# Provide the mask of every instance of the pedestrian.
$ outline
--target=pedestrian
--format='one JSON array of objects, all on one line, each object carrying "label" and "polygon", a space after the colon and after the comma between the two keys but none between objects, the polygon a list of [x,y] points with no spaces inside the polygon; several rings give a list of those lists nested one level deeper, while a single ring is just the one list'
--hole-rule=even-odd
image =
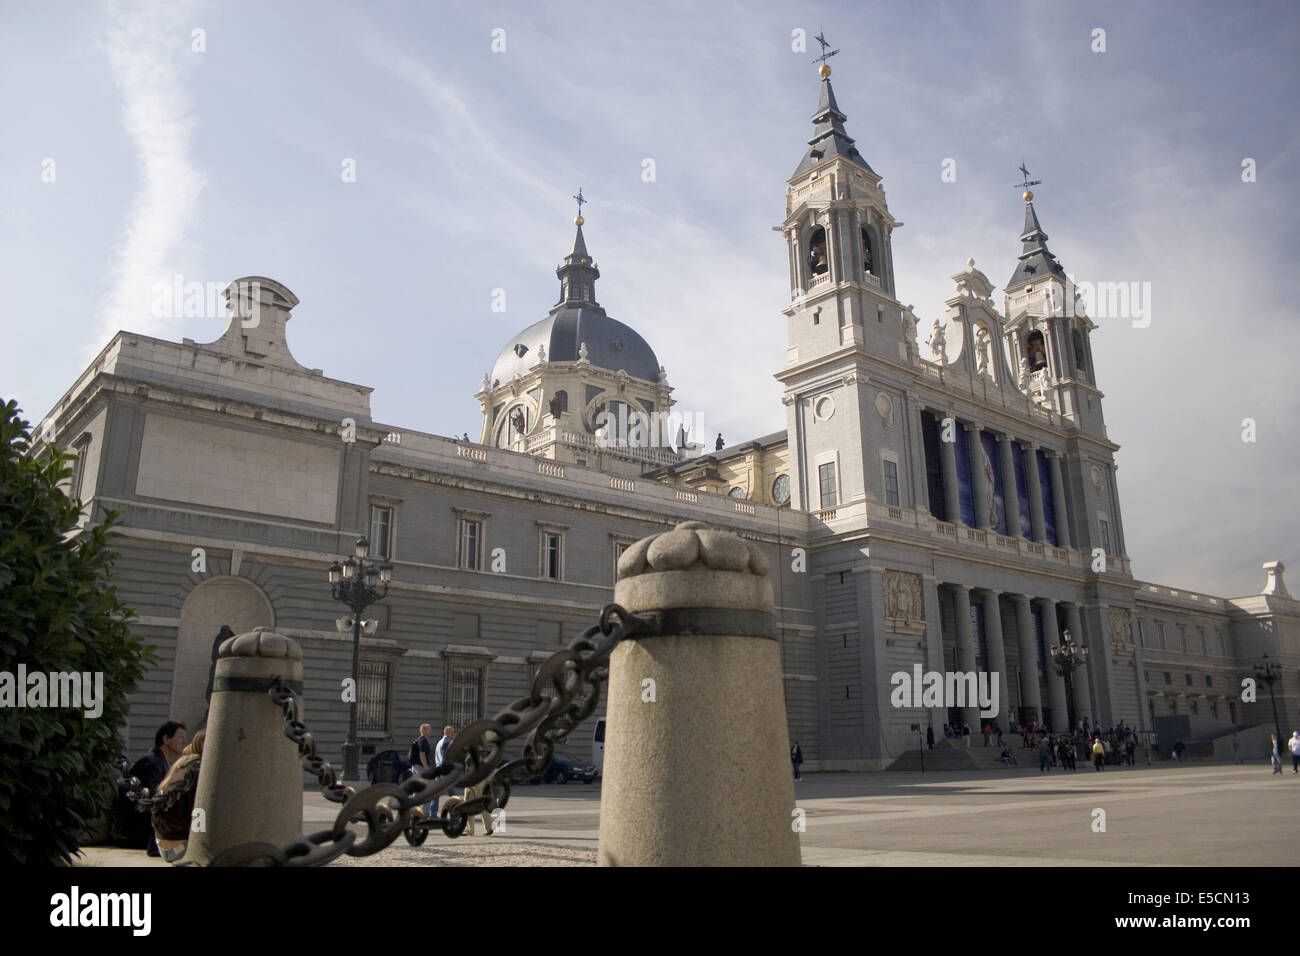
[{"label": "pedestrian", "polygon": [[[131,767],[129,776],[138,778],[151,794],[155,793],[164,779],[170,767],[180,758],[187,743],[186,724],[176,721],[167,721],[156,730],[154,748]],[[128,840],[127,845],[133,849],[146,849],[149,856],[159,856],[149,815],[137,811],[127,804],[123,812],[131,814],[121,821]]]},{"label": "pedestrian", "polygon": [[803,755],[798,741],[795,741],[791,749],[791,758],[793,767],[794,781],[801,781],[801,765],[803,761]]},{"label": "pedestrian", "polygon": [[[443,735],[434,748],[433,766],[437,767],[442,765],[446,760],[447,753],[455,734],[454,726],[446,725],[443,730]],[[432,804],[432,816],[439,816],[440,797],[434,797]],[[447,796],[453,795],[453,791],[448,791]]]},{"label": "pedestrian", "polygon": [[1288,742],[1288,747],[1291,753],[1293,764],[1293,774],[1300,774],[1300,731],[1294,731],[1292,737]]},{"label": "pedestrian", "polygon": [[1185,743],[1180,739],[1175,742],[1173,749],[1175,757],[1180,765],[1184,762],[1183,754],[1185,749]]},{"label": "pedestrian", "polygon": [[194,805],[204,741],[206,734],[204,730],[199,730],[192,741],[183,749],[182,754],[173,764],[157,787],[157,796],[162,799],[152,807],[151,817],[157,846],[163,859],[173,863],[180,859],[186,851],[194,813]]},{"label": "pedestrian", "polygon": [[1105,750],[1100,737],[1094,738],[1092,750],[1095,768],[1098,772],[1102,770],[1105,757]]},{"label": "pedestrian", "polygon": [[1030,746],[1029,741],[1029,732],[1027,726],[1021,726],[1020,730],[1020,734],[1022,737],[1022,749],[1029,749]]},{"label": "pedestrian", "polygon": [[[412,744],[407,757],[412,766],[412,771],[416,774],[427,768],[435,766],[434,757],[434,745],[432,741],[432,724],[424,723],[419,726],[419,735]],[[421,808],[427,819],[435,814],[437,801],[435,797],[424,803]]]},{"label": "pedestrian", "polygon": [[1274,774],[1281,774],[1280,749],[1280,744],[1276,734],[1270,734],[1270,754]]},{"label": "pedestrian", "polygon": [[983,727],[984,747],[986,748],[990,746],[992,734],[992,729],[989,723],[986,722]]},{"label": "pedestrian", "polygon": [[1234,755],[1234,762],[1237,764],[1241,764],[1244,762],[1244,758],[1242,757],[1240,744],[1238,736],[1235,733],[1232,740],[1232,748]]},{"label": "pedestrian", "polygon": [[1046,771],[1050,772],[1051,766],[1050,748],[1045,737],[1041,737],[1037,747],[1040,763],[1040,772]]},{"label": "pedestrian", "polygon": [[1072,769],[1067,738],[1062,736],[1058,738],[1057,749],[1060,764],[1063,770]]},{"label": "pedestrian", "polygon": [[1152,744],[1149,736],[1144,740],[1143,749],[1144,747],[1145,762],[1147,766],[1151,766],[1152,760]]},{"label": "pedestrian", "polygon": [[1135,766],[1135,760],[1136,742],[1130,735],[1125,745],[1125,753],[1128,766]]},{"label": "pedestrian", "polygon": [[970,745],[971,730],[969,724],[963,720],[962,725],[962,735],[966,749],[969,749]]},{"label": "pedestrian", "polygon": [[932,725],[927,725],[927,735],[926,733],[928,749],[932,751],[934,750],[934,745],[935,739]]}]

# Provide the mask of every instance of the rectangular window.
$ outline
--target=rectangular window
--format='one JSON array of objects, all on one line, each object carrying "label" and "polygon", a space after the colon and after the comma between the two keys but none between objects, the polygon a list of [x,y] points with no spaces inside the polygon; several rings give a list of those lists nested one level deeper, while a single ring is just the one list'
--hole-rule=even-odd
[{"label": "rectangular window", "polygon": [[613,579],[616,583],[618,579],[618,563],[624,553],[630,545],[628,542],[615,541],[613,547]]},{"label": "rectangular window", "polygon": [[1144,670],[1143,679],[1145,683],[1150,684],[1149,671]]},{"label": "rectangular window", "polygon": [[1185,682],[1186,686],[1192,686],[1193,682],[1192,675],[1190,674],[1185,674]]},{"label": "rectangular window", "polygon": [[357,696],[357,704],[358,732],[386,733],[389,729],[388,715],[389,663],[361,661],[359,665]]},{"label": "rectangular window", "polygon": [[1198,714],[1198,702],[1195,698],[1189,699],[1189,710],[1190,714],[1194,715]]},{"label": "rectangular window", "polygon": [[883,463],[884,467],[884,476],[885,498],[888,505],[896,506],[900,505],[898,474],[898,468],[897,463],[886,458]]},{"label": "rectangular window", "polygon": [[1165,685],[1172,685],[1172,678],[1170,672],[1164,672],[1163,675]]},{"label": "rectangular window", "polygon": [[838,503],[837,498],[835,467],[835,462],[828,462],[818,466],[818,471],[820,490],[820,509],[824,510],[836,507]]},{"label": "rectangular window", "polygon": [[1139,647],[1146,647],[1142,620],[1139,618],[1137,621],[1137,627]]},{"label": "rectangular window", "polygon": [[470,724],[480,719],[480,690],[481,672],[477,667],[453,667],[452,673],[449,723],[459,731]]},{"label": "rectangular window", "polygon": [[391,537],[392,507],[372,505],[370,511],[370,556],[377,559],[387,559],[391,557]]},{"label": "rectangular window", "polygon": [[1166,638],[1166,632],[1164,622],[1160,621],[1156,621],[1157,637],[1157,648],[1161,650],[1167,649]]},{"label": "rectangular window", "polygon": [[1216,701],[1211,701],[1209,704],[1210,713],[1211,717],[1217,719],[1218,717],[1218,707]]},{"label": "rectangular window", "polygon": [[459,567],[472,570],[481,570],[482,564],[482,522],[474,519],[461,519],[458,537],[458,552],[457,563]]},{"label": "rectangular window", "polygon": [[91,438],[89,434],[85,434],[75,442],[76,455],[75,468],[71,488],[73,500],[81,501],[87,459]]},{"label": "rectangular window", "polygon": [[1109,529],[1109,525],[1107,520],[1103,518],[1099,518],[1099,522],[1100,542],[1103,549],[1107,554],[1111,554],[1111,549]]},{"label": "rectangular window", "polygon": [[562,546],[563,538],[561,534],[552,532],[543,532],[541,536],[541,573],[543,577],[554,580],[560,580],[562,576]]},{"label": "rectangular window", "polygon": [[1169,698],[1170,712],[1171,715],[1175,715],[1178,713],[1177,704],[1177,698]]},{"label": "rectangular window", "polygon": [[1208,653],[1208,647],[1205,628],[1198,626],[1199,653],[1206,656]]},{"label": "rectangular window", "polygon": [[1205,677],[1205,686],[1208,688],[1213,687],[1212,676],[1208,674]]}]

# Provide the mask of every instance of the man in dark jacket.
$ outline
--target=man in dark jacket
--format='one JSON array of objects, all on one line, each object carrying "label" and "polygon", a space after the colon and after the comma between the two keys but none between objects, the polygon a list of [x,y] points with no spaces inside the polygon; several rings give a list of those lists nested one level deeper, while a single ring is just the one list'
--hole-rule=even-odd
[{"label": "man in dark jacket", "polygon": [[802,752],[798,742],[795,741],[791,750],[791,757],[793,766],[794,780],[798,781],[801,780],[801,765],[803,761]]},{"label": "man in dark jacket", "polygon": [[[131,767],[129,776],[138,778],[152,796],[165,776],[171,764],[179,758],[187,742],[185,724],[175,721],[167,721],[156,731],[154,748]],[[123,818],[120,822],[128,847],[134,849],[147,849],[152,857],[158,855],[154,842],[153,829],[150,814],[137,811],[125,805],[121,810]]]}]

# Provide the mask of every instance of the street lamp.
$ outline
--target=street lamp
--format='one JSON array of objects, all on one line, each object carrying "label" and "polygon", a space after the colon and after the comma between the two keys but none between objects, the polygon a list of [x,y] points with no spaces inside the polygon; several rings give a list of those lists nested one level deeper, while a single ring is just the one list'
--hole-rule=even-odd
[{"label": "street lamp", "polygon": [[1257,681],[1267,684],[1270,694],[1277,738],[1277,751],[1280,760],[1282,746],[1286,739],[1282,734],[1273,687],[1274,683],[1281,679],[1281,665],[1276,662],[1270,662],[1267,654],[1265,654],[1261,663],[1255,665],[1253,669]]},{"label": "street lamp", "polygon": [[369,552],[369,541],[361,537],[356,543],[353,556],[340,563],[336,561],[327,570],[333,598],[347,605],[352,612],[353,643],[351,672],[353,687],[353,695],[349,707],[349,722],[347,738],[343,746],[344,762],[343,779],[355,781],[359,779],[358,703],[359,683],[359,655],[362,615],[369,606],[385,598],[392,578],[392,565],[377,565],[366,560]]},{"label": "street lamp", "polygon": [[[1088,655],[1088,649],[1074,645],[1071,641],[1069,628],[1063,628],[1062,633],[1062,641],[1060,646],[1054,645],[1049,648],[1054,668],[1065,680],[1067,700],[1067,720],[1069,720],[1069,706],[1073,700],[1072,675],[1073,671],[1085,663]],[[1073,734],[1075,725],[1071,723],[1068,731]]]}]

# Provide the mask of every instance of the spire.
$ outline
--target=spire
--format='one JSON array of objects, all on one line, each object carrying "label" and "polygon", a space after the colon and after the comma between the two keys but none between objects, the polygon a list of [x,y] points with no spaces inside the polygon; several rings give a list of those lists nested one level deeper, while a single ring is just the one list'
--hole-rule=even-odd
[{"label": "spire", "polygon": [[[854,145],[854,140],[848,135],[844,125],[846,117],[839,109],[830,80],[831,69],[825,60],[839,50],[822,54],[815,62],[822,62],[818,71],[822,81],[818,106],[812,118],[814,125],[814,137],[808,141],[810,147],[791,178],[798,176],[835,156],[841,156],[877,176]],[[829,46],[819,34],[818,40],[824,47]]]},{"label": "spire", "polygon": [[1065,278],[1065,272],[1045,244],[1049,236],[1042,230],[1033,203],[1033,193],[1027,189],[1023,195],[1026,204],[1025,221],[1021,237],[1022,247],[1018,265],[1007,287],[1011,288],[1032,280],[1042,278],[1050,274]]},{"label": "spire", "polygon": [[594,298],[594,284],[599,275],[598,269],[588,253],[582,229],[585,220],[581,213],[581,206],[587,202],[583,197],[581,189],[573,198],[578,202],[578,214],[574,220],[576,232],[571,251],[565,258],[563,264],[557,268],[557,275],[561,281],[561,298],[557,305],[572,304],[588,304],[599,308]]}]

